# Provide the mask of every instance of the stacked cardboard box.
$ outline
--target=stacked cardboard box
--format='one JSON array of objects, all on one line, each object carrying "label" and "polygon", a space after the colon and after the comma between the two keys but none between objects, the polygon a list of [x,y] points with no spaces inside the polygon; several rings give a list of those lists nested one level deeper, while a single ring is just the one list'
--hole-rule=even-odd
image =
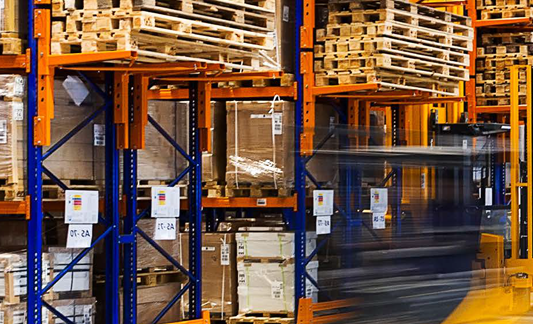
[{"label": "stacked cardboard box", "polygon": [[[5,324],[27,324],[27,306],[26,302],[21,302],[17,304],[0,304],[0,323]],[[48,309],[43,308],[42,313],[42,324],[55,324],[53,318],[52,313],[47,310]],[[94,323],[86,322],[89,324],[93,324]]]},{"label": "stacked cardboard box", "polygon": [[25,152],[17,150],[18,133],[17,128],[22,122],[24,115],[25,79],[19,75],[0,75],[0,200],[14,200],[18,198],[22,198],[23,183],[22,174],[19,174],[19,160]]},{"label": "stacked cardboard box", "polygon": [[[227,143],[226,192],[227,196],[247,195],[260,197],[270,195],[286,196],[291,194],[294,181],[294,141],[295,131],[294,124],[295,112],[293,103],[285,101],[234,101],[226,103],[227,115]],[[331,156],[323,157],[318,156],[310,161],[309,167],[318,182],[332,184],[336,181],[337,173],[336,158]],[[318,104],[317,110],[315,141],[320,142],[332,130],[337,121],[334,110],[331,106]],[[336,149],[337,138],[333,137],[328,143],[329,147]]]},{"label": "stacked cardboard box", "polygon": [[[93,271],[93,251],[91,251],[85,256],[52,287],[53,292],[57,295],[55,299],[64,299],[85,298],[92,297]],[[74,249],[59,247],[50,247],[48,250],[53,262],[54,277],[69,265],[83,250],[81,249]]]},{"label": "stacked cardboard box", "polygon": [[[96,324],[95,318],[96,306],[96,299],[93,297],[86,298],[80,298],[72,299],[56,300],[52,302],[52,306],[63,315],[72,322],[76,324]],[[51,323],[56,324],[67,324],[63,320],[54,315],[53,315]]]},{"label": "stacked cardboard box", "polygon": [[[237,246],[238,296],[239,300],[239,313],[276,313],[291,314],[295,312],[294,297],[294,280],[295,276],[294,257],[294,233],[256,232],[236,233]],[[306,250],[309,255],[316,247],[316,234],[307,232]],[[318,276],[318,261],[311,261],[306,269],[316,281]],[[316,301],[316,289],[308,283],[307,291],[308,297],[313,297]]]}]

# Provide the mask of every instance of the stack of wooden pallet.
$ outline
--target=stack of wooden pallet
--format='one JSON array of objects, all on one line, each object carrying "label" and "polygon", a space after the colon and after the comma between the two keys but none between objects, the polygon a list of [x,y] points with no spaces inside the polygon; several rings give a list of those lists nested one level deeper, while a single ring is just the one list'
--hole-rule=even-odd
[{"label": "stack of wooden pallet", "polygon": [[469,64],[468,51],[472,50],[473,31],[470,18],[411,3],[406,0],[364,0],[360,1],[342,0],[329,0],[329,15],[327,28],[317,30],[316,38],[318,43],[315,47],[315,68],[317,86],[378,82],[385,88],[421,90],[439,94],[454,95],[458,93],[459,81],[466,81],[469,77],[467,68]]},{"label": "stack of wooden pallet", "polygon": [[[481,46],[477,48],[476,69],[476,100],[478,106],[487,106],[510,105],[510,67],[514,65],[533,65],[533,32],[521,32],[495,33],[489,33],[481,35]],[[519,76],[519,100],[520,104],[526,104],[526,95],[527,91],[526,80],[526,69],[520,71]]]},{"label": "stack of wooden pallet", "polygon": [[24,5],[24,1],[10,0],[0,2],[0,51],[1,55],[18,54],[22,53],[22,42],[21,38],[25,37],[24,32],[21,27],[25,28],[23,20],[18,19],[27,15],[27,11],[22,6]]},{"label": "stack of wooden pallet", "polygon": [[259,68],[263,65],[269,67],[276,66],[277,62],[269,56],[275,47],[275,18],[276,8],[274,0],[203,0],[199,1],[185,0],[133,0],[121,0],[119,7],[110,1],[83,0],[85,1],[53,0],[52,52],[57,54],[61,53],[94,52],[110,50],[137,50],[141,61],[151,62],[170,61],[187,61],[224,62],[231,67],[242,68],[242,65],[249,68]]},{"label": "stack of wooden pallet", "polygon": [[530,8],[533,4],[530,0],[476,0],[476,7],[479,13],[482,20],[498,19],[519,18],[524,18],[533,17],[533,8]]}]

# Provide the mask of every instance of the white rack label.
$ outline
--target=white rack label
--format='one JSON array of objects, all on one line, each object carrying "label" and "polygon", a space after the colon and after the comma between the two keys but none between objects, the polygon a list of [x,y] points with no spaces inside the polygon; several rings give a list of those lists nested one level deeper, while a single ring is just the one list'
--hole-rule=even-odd
[{"label": "white rack label", "polygon": [[24,106],[23,102],[19,102],[16,101],[12,102],[12,115],[13,120],[17,121],[21,121],[24,120]]},{"label": "white rack label", "polygon": [[331,232],[331,216],[317,216],[316,219],[316,233],[317,235],[330,234]]},{"label": "white rack label", "polygon": [[0,120],[0,144],[7,144],[7,138],[8,140],[7,131],[7,120]]},{"label": "white rack label", "polygon": [[490,188],[485,188],[485,206],[492,206],[493,204],[493,189],[489,187]]},{"label": "white rack label", "polygon": [[227,244],[222,244],[221,249],[221,255],[220,264],[223,265],[230,265],[230,246]]},{"label": "white rack label", "polygon": [[245,256],[245,243],[242,241],[241,241],[237,243],[237,255],[240,256]]},{"label": "white rack label", "polygon": [[93,224],[72,224],[68,226],[67,248],[89,248],[92,242]]},{"label": "white rack label", "polygon": [[98,221],[98,207],[99,209],[98,191],[67,190],[65,193],[65,224],[96,224]]},{"label": "white rack label", "polygon": [[283,6],[283,16],[282,20],[285,22],[289,22],[289,13],[290,11],[289,6]]},{"label": "white rack label", "polygon": [[373,229],[385,229],[386,227],[385,217],[385,213],[373,213],[372,215],[372,219]]},{"label": "white rack label", "polygon": [[276,135],[282,135],[283,133],[282,123],[283,113],[274,113],[273,116],[273,134]]},{"label": "white rack label", "polygon": [[238,275],[238,284],[241,285],[246,285],[246,274],[243,272],[239,272]]},{"label": "white rack label", "polygon": [[157,218],[158,217],[162,217],[166,218],[171,217],[180,217],[180,188],[170,187],[151,187],[152,198],[151,217]]},{"label": "white rack label", "polygon": [[272,299],[282,299],[283,295],[283,283],[278,281],[275,281],[271,283],[271,295]]},{"label": "white rack label", "polygon": [[256,205],[259,206],[267,206],[267,199],[263,198],[259,198],[258,200],[257,198]]},{"label": "white rack label", "polygon": [[386,213],[386,212],[388,208],[388,192],[387,188],[371,188],[370,195],[370,200],[371,198],[370,204],[372,212],[377,213]]},{"label": "white rack label", "polygon": [[333,210],[334,192],[333,190],[313,190],[313,216],[329,216],[333,214]]},{"label": "white rack label", "polygon": [[105,125],[101,124],[94,124],[93,145],[96,146],[105,146]]},{"label": "white rack label", "polygon": [[0,324],[4,324],[4,311],[0,311]]},{"label": "white rack label", "polygon": [[162,218],[160,217],[156,219],[156,226],[154,238],[156,240],[175,240],[177,236],[176,235],[176,218]]}]

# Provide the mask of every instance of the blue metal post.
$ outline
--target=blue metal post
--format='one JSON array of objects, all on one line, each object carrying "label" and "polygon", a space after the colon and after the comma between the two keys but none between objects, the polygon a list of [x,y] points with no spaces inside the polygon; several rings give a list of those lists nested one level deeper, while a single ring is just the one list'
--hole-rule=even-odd
[{"label": "blue metal post", "polygon": [[114,113],[112,104],[113,96],[114,77],[112,72],[107,72],[105,76],[106,107],[105,114],[105,198],[105,211],[106,227],[111,229],[111,233],[106,238],[106,302],[106,323],[119,323],[119,261],[120,257],[119,250],[119,158],[119,152],[116,148],[116,131],[113,118]]},{"label": "blue metal post", "polygon": [[124,268],[123,291],[123,323],[133,324],[137,323],[137,285],[136,281],[137,275],[137,227],[136,223],[137,209],[137,150],[124,150],[124,187],[127,213],[124,222],[124,235],[132,235],[132,240],[124,245]]},{"label": "blue metal post", "polygon": [[31,217],[28,223],[28,244],[27,267],[27,292],[28,298],[27,305],[28,323],[41,324],[42,304],[41,294],[42,280],[42,223],[43,219],[42,204],[42,147],[34,146],[33,140],[34,136],[34,127],[33,122],[37,112],[37,43],[34,37],[34,1],[28,0],[28,44],[31,54],[31,70],[27,78],[27,84],[28,88],[27,95],[27,177],[28,193],[30,196],[30,213]]},{"label": "blue metal post", "polygon": [[305,229],[306,217],[306,198],[305,185],[306,181],[305,162],[300,153],[300,148],[303,120],[303,78],[301,72],[300,58],[301,54],[300,42],[301,38],[300,31],[303,24],[303,0],[295,0],[296,33],[295,44],[296,48],[295,63],[295,67],[298,96],[295,106],[295,191],[297,195],[297,211],[294,212],[294,218],[290,225],[295,234],[295,283],[294,281],[295,310],[297,310],[298,302],[300,298],[305,297],[306,285],[306,279],[305,275],[306,271],[305,265],[306,257],[305,245],[306,235]]},{"label": "blue metal post", "polygon": [[189,311],[190,317],[194,319],[201,317],[202,288],[201,281],[202,273],[201,250],[202,246],[201,239],[202,232],[201,179],[201,175],[202,171],[201,166],[202,154],[200,151],[197,114],[198,110],[198,82],[191,82],[189,90],[190,99],[189,110],[189,126],[190,130],[189,143],[189,154],[193,160],[189,177],[190,182],[188,194],[189,208],[189,272],[194,278],[191,284],[189,294]]}]

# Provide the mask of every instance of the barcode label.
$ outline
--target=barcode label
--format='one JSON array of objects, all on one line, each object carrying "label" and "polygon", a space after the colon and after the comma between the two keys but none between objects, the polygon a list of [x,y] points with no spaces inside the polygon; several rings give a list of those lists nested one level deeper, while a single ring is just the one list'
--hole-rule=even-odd
[{"label": "barcode label", "polygon": [[0,144],[7,144],[7,138],[8,140],[7,133],[7,120],[0,120]]},{"label": "barcode label", "polygon": [[223,265],[230,265],[230,252],[229,245],[227,244],[223,244],[221,248],[221,255],[220,264]]},{"label": "barcode label", "polygon": [[242,242],[238,242],[237,249],[237,255],[240,256],[244,256],[245,254],[245,243],[241,241]]},{"label": "barcode label", "polygon": [[4,324],[4,311],[0,311],[0,324]]},{"label": "barcode label", "polygon": [[238,275],[238,284],[241,285],[246,285],[246,276],[244,272],[239,272]]},{"label": "barcode label", "polygon": [[24,118],[24,106],[22,102],[19,102],[16,101],[12,102],[12,112],[13,120],[18,121],[23,120]]},{"label": "barcode label", "polygon": [[95,124],[94,127],[94,146],[105,146],[105,125],[101,124]]},{"label": "barcode label", "polygon": [[274,135],[281,135],[283,134],[282,123],[282,119],[283,113],[274,113],[273,124],[273,131]]},{"label": "barcode label", "polygon": [[283,14],[282,18],[284,22],[289,22],[289,10],[290,10],[288,6],[283,6]]},{"label": "barcode label", "polygon": [[282,299],[283,293],[283,283],[281,282],[275,281],[271,283],[271,297],[274,299]]}]

